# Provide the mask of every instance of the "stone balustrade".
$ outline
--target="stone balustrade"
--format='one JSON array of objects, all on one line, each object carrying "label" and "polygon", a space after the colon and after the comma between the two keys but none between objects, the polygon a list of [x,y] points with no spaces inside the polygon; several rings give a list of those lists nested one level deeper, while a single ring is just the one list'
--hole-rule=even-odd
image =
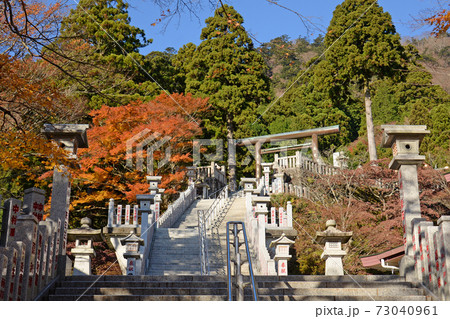
[{"label": "stone balustrade", "polygon": [[[249,243],[256,255],[257,265],[260,275],[273,275],[280,274],[287,275],[287,268],[285,267],[288,259],[288,254],[281,256],[280,254],[275,258],[277,252],[276,245],[269,246],[273,242],[278,243],[277,240],[287,235],[295,239],[296,233],[292,224],[292,206],[289,201],[286,208],[280,207],[281,208],[270,207],[270,197],[266,196],[252,196],[251,186],[251,182],[256,182],[256,180],[250,179],[245,179],[246,205],[246,221]],[[262,180],[261,184],[264,184],[264,180]]]},{"label": "stone balustrade", "polygon": [[157,222],[158,228],[168,228],[172,226],[179,218],[192,203],[196,197],[195,191],[195,187],[192,183],[186,191],[180,193],[179,197],[173,204],[169,205],[167,209],[160,217]]},{"label": "stone balustrade", "polygon": [[60,235],[62,227],[62,221],[43,220],[45,199],[42,190],[36,188],[26,189],[23,201],[12,198],[5,200],[3,207],[2,230],[0,245],[0,300],[34,300],[44,288],[58,277],[58,264],[60,260],[57,251],[62,244],[60,240]]}]

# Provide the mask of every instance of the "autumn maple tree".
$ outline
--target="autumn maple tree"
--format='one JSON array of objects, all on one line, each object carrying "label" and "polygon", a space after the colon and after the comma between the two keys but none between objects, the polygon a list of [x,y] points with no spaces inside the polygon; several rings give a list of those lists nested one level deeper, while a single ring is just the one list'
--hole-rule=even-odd
[{"label": "autumn maple tree", "polygon": [[445,34],[448,30],[450,27],[450,10],[444,9],[424,20],[428,23],[434,27],[433,32],[436,36],[441,34]]},{"label": "autumn maple tree", "polygon": [[[93,118],[93,126],[87,131],[89,143],[89,149],[80,149],[79,154],[80,169],[74,173],[73,201],[74,213],[72,217],[88,215],[96,221],[96,216],[100,218],[106,217],[105,211],[109,199],[121,200],[130,203],[135,202],[135,195],[148,193],[148,185],[145,176],[149,174],[147,170],[147,151],[154,145],[162,145],[154,150],[153,175],[162,175],[161,188],[165,188],[168,195],[175,195],[186,183],[184,167],[192,165],[192,139],[202,133],[195,113],[204,111],[207,100],[193,97],[189,95],[176,94],[170,95],[163,94],[149,102],[135,102],[127,105],[116,107],[103,106],[98,110],[91,111],[90,114]],[[170,153],[170,160],[160,168],[157,164]],[[127,145],[132,147],[132,152],[127,155]],[[141,170],[137,164],[140,158],[143,162]],[[141,153],[139,150],[138,143],[143,145]],[[133,165],[127,165],[127,159],[132,161]],[[163,196],[167,200],[169,196]]]}]

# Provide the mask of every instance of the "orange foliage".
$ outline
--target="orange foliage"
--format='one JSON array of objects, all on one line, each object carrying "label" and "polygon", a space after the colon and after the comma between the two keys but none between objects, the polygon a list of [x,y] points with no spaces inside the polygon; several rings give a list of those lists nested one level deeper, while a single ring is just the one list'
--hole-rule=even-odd
[{"label": "orange foliage", "polygon": [[[165,142],[158,151],[154,151],[154,175],[162,175],[161,187],[166,189],[167,194],[177,193],[186,182],[184,167],[192,164],[192,139],[201,134],[201,129],[194,118],[196,113],[206,110],[206,99],[194,98],[190,95],[174,94],[170,96],[163,94],[149,102],[135,102],[128,105],[117,107],[104,106],[98,110],[94,110],[90,114],[93,118],[93,125],[88,131],[89,148],[78,151],[80,168],[75,174],[75,183],[79,186],[74,195],[73,205],[84,211],[91,210],[107,205],[109,198],[133,202],[137,194],[148,193],[148,183],[146,183],[147,147]],[[158,164],[166,155],[166,149],[171,149],[169,162],[158,169]],[[137,145],[149,137],[149,143],[144,146],[142,152],[137,152]],[[132,166],[127,165],[127,143],[132,147],[129,157],[133,164]],[[139,170],[136,165],[140,154],[143,161],[143,169]]]},{"label": "orange foliage", "polygon": [[450,26],[450,10],[442,10],[442,11],[424,20],[430,24],[430,25],[434,26],[433,33],[433,34],[437,35],[441,34],[446,33]]},{"label": "orange foliage", "polygon": [[26,54],[34,54],[41,50],[43,45],[46,45],[53,41],[58,35],[57,31],[60,23],[65,13],[67,4],[60,0],[49,1],[39,0],[20,0],[16,1],[6,0],[0,0],[0,7],[2,14],[0,14],[0,38],[2,38],[3,50],[1,53],[5,53],[22,57]]}]

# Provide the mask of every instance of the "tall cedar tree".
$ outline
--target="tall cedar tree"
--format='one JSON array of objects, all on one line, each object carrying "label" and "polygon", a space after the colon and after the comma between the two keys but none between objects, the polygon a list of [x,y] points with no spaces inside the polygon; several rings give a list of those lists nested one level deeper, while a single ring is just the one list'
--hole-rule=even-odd
[{"label": "tall cedar tree", "polygon": [[363,91],[364,97],[368,140],[369,156],[371,161],[377,159],[371,104],[371,87],[373,80],[398,75],[400,70],[405,70],[406,56],[400,41],[400,37],[397,33],[389,13],[383,11],[382,7],[372,1],[360,0],[347,0],[336,7],[325,38],[325,45],[329,48],[325,58],[335,72],[334,76],[338,84],[336,88],[342,87],[346,88],[355,85]]},{"label": "tall cedar tree", "polygon": [[[231,6],[225,5],[216,10],[214,16],[206,19],[206,27],[202,30],[201,37],[203,41],[192,54],[192,58],[188,60],[186,79],[186,91],[203,97],[208,96],[211,107],[204,121],[209,137],[232,139],[250,134],[251,130],[251,125],[256,119],[256,109],[259,105],[268,103],[270,92],[269,80],[265,74],[267,68],[260,54],[255,50],[251,39],[243,27],[243,17]],[[236,175],[235,150],[229,145],[228,161],[230,182],[234,184]],[[192,48],[192,44],[185,48]]]},{"label": "tall cedar tree", "polygon": [[[73,76],[65,79],[62,84],[65,87],[73,87],[77,94],[88,98],[91,108],[97,108],[104,104],[112,106],[122,105],[134,100],[141,99],[146,96],[155,96],[159,91],[156,85],[146,75],[143,71],[146,67],[146,58],[139,53],[139,49],[148,45],[152,40],[147,40],[143,30],[131,25],[127,10],[129,6],[124,0],[81,0],[78,4],[62,22],[60,40],[54,44],[61,50],[72,52],[72,61],[65,69]],[[68,61],[56,61],[59,65]],[[82,81],[73,81],[74,76]],[[79,85],[86,82],[90,85]]]}]

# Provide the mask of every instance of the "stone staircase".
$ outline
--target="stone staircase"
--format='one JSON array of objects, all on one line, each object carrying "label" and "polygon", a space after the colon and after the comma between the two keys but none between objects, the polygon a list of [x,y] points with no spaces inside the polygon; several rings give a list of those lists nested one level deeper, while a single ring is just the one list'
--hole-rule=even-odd
[{"label": "stone staircase", "polygon": [[[78,276],[66,277],[65,281],[59,282],[47,298],[52,301],[94,300],[103,301],[214,301],[227,300],[226,276],[170,276]],[[426,301],[431,299],[426,295],[423,289],[416,287],[412,284],[405,281],[404,277],[385,275],[371,276],[289,276],[285,277],[269,276],[259,276],[255,278],[258,289],[259,300],[264,301],[374,301]],[[250,289],[245,290],[245,299],[250,301],[251,297]]]},{"label": "stone staircase", "polygon": [[199,241],[197,209],[202,209],[207,210],[211,204],[213,200],[196,200],[174,225],[174,228],[160,228],[156,229],[150,254],[149,265],[145,275],[157,276],[168,275],[200,275],[200,264],[199,253],[200,255]]},{"label": "stone staircase", "polygon": [[[215,223],[208,232],[208,242],[210,265],[210,275],[221,275],[225,276],[227,271],[226,266],[227,251],[226,242],[226,224],[230,221],[244,221],[246,209],[245,198],[236,196],[230,198],[224,209]],[[248,269],[246,263],[242,269],[244,275],[248,275]]]},{"label": "stone staircase", "polygon": [[[232,196],[209,233],[210,276],[200,276],[200,266],[197,209],[208,209],[214,200],[196,200],[187,211],[172,228],[159,228],[155,233],[147,276],[76,276],[66,277],[64,281],[57,283],[46,299],[55,301],[64,300],[165,301],[214,301],[227,300],[226,255],[226,222],[231,221],[243,221],[245,214],[245,198]],[[404,277],[387,275],[367,276],[255,276],[259,300],[264,301],[395,301],[426,301],[431,299],[422,288],[405,281]],[[245,300],[251,300],[251,291],[246,287]],[[244,266],[243,274],[248,275]]]}]

